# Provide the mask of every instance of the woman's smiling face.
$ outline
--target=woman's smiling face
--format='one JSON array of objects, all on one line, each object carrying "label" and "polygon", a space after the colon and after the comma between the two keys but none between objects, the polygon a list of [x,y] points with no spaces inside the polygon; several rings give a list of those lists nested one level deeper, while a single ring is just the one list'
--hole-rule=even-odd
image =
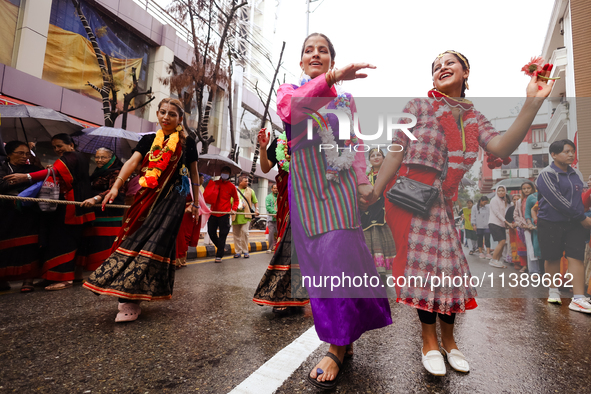
[{"label": "woman's smiling face", "polygon": [[448,53],[435,60],[433,68],[433,86],[439,91],[452,97],[460,97],[462,85],[464,81],[469,75],[469,70],[464,70],[462,64],[454,54]]},{"label": "woman's smiling face", "polygon": [[330,68],[334,66],[334,62],[331,58],[328,42],[321,35],[311,37],[306,41],[300,65],[306,75],[310,76],[312,79],[322,74],[327,72]]}]

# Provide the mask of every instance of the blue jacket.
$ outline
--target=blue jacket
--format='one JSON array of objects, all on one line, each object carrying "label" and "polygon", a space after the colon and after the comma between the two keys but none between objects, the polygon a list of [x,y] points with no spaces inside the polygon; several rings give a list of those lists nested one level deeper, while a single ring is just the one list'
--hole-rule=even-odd
[{"label": "blue jacket", "polygon": [[579,222],[585,220],[585,212],[582,200],[582,194],[584,186],[583,177],[579,171],[569,166],[566,173],[553,163],[541,171],[536,181],[536,185],[539,193],[539,210],[538,217],[545,220],[554,222],[575,221]]}]

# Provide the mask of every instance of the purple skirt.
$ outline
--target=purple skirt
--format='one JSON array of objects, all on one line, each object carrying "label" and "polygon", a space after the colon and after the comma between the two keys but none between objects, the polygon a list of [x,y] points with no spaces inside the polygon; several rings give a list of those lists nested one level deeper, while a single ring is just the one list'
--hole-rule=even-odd
[{"label": "purple skirt", "polygon": [[303,283],[309,293],[316,331],[320,339],[328,343],[340,346],[348,345],[358,339],[364,332],[384,327],[392,323],[389,303],[385,289],[382,285],[371,255],[366,245],[362,227],[348,230],[336,230],[307,238],[299,213],[298,206],[289,206],[292,223],[292,246],[300,266]]}]

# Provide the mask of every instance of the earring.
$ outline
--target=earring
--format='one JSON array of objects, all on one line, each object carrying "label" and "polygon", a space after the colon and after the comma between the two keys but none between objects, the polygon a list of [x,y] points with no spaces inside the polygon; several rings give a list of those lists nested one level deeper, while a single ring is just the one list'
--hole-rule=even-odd
[{"label": "earring", "polygon": [[177,124],[176,131],[179,132],[183,130],[183,126],[179,124],[178,126]]},{"label": "earring", "polygon": [[465,82],[466,91],[467,90],[469,90],[469,85],[468,84],[467,77],[464,82]]}]

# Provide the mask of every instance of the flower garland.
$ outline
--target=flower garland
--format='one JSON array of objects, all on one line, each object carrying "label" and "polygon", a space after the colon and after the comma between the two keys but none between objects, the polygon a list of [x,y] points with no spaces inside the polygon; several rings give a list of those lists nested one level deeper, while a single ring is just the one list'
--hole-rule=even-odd
[{"label": "flower garland", "polygon": [[275,151],[278,162],[279,167],[283,169],[284,171],[289,172],[290,157],[288,153],[288,149],[286,132],[284,132],[277,138],[277,146]]},{"label": "flower garland", "polygon": [[[343,109],[347,114],[350,120],[350,139],[345,141],[345,146],[351,146],[351,151],[335,149],[324,150],[327,162],[326,178],[331,181],[340,182],[339,173],[341,171],[348,170],[352,165],[357,152],[352,148],[360,143],[354,132],[354,125],[353,118],[350,107],[351,103],[349,97],[337,87],[338,96],[332,102],[337,109]],[[322,144],[329,144],[332,146],[337,146],[335,139],[333,130],[330,124],[328,116],[322,116],[326,122],[327,128],[320,127],[318,133],[321,139]],[[310,81],[310,77],[304,74],[300,80],[300,86]]]},{"label": "flower garland", "polygon": [[[477,120],[473,110],[473,104],[467,100],[460,101],[450,98],[435,90],[430,90],[428,96],[436,100],[433,104],[435,115],[445,135],[448,153],[448,168],[447,175],[443,183],[442,188],[445,197],[454,200],[457,198],[458,187],[464,174],[469,170],[476,160],[479,148],[478,139],[479,132]],[[463,112],[461,115],[461,125],[463,133],[459,130],[455,119],[452,113],[451,107],[459,108]]]},{"label": "flower garland", "polygon": [[148,169],[145,173],[145,175],[140,178],[139,183],[142,187],[155,188],[158,184],[158,180],[162,172],[166,169],[173,154],[176,150],[177,145],[179,141],[179,133],[177,131],[169,135],[166,145],[162,148],[164,142],[165,136],[164,132],[160,128],[157,132],[148,155],[149,162]]}]

